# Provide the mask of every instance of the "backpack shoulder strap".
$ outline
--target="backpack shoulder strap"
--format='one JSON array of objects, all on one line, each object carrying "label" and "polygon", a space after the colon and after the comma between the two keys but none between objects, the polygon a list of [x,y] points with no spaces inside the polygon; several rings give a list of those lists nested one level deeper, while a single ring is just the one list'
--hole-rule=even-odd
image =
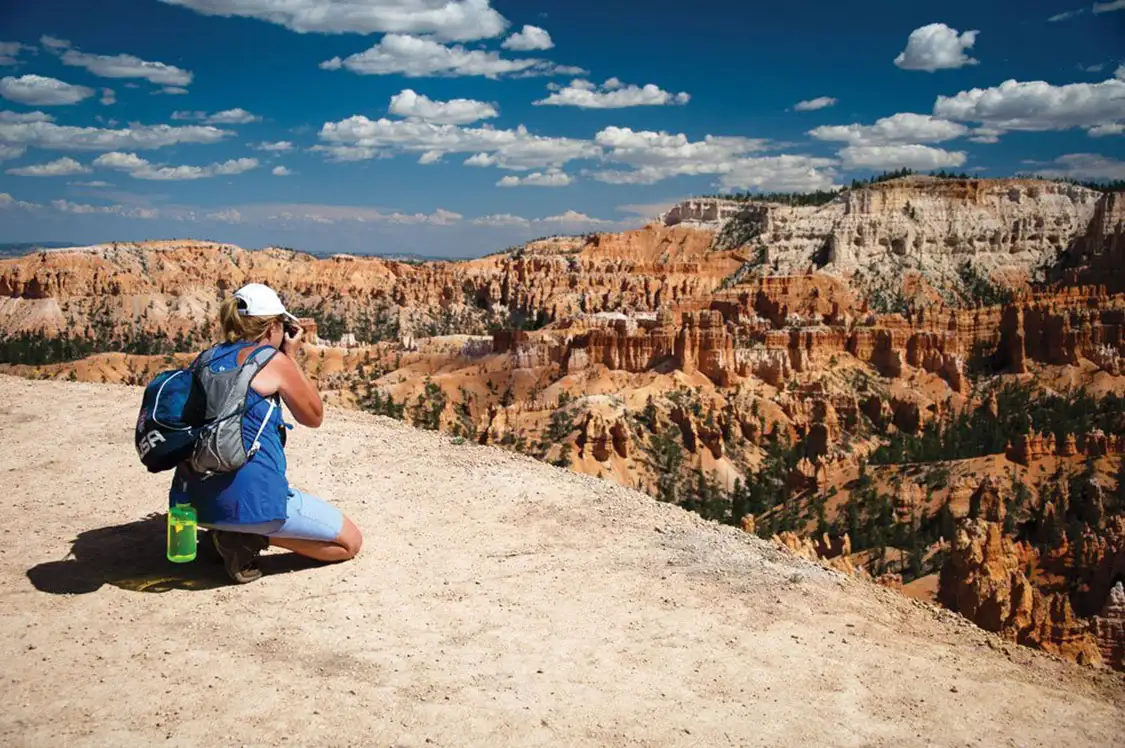
[{"label": "backpack shoulder strap", "polygon": [[189,368],[196,370],[207,367],[214,359],[217,354],[219,345],[216,345],[209,348],[198,355]]},{"label": "backpack shoulder strap", "polygon": [[267,344],[259,345],[246,360],[247,365],[253,360],[258,361],[262,367],[270,361],[273,357],[279,353],[279,349]]}]

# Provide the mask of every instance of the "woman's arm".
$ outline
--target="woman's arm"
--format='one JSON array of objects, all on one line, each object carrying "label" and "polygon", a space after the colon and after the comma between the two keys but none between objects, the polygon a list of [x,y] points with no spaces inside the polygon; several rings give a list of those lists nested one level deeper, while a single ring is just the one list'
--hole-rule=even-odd
[{"label": "woman's arm", "polygon": [[254,389],[263,395],[279,394],[299,424],[312,428],[318,428],[323,422],[323,404],[319,393],[315,385],[305,374],[297,362],[297,356],[302,344],[303,330],[293,337],[286,333],[280,348],[280,353],[274,356],[263,370],[254,379]]}]

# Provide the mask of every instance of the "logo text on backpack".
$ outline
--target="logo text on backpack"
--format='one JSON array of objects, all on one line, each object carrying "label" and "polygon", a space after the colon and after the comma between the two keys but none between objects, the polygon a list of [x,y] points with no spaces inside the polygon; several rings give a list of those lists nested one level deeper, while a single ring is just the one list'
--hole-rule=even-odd
[{"label": "logo text on backpack", "polygon": [[144,435],[141,439],[138,445],[138,449],[141,459],[152,449],[159,444],[166,441],[163,435],[158,431],[154,430]]}]

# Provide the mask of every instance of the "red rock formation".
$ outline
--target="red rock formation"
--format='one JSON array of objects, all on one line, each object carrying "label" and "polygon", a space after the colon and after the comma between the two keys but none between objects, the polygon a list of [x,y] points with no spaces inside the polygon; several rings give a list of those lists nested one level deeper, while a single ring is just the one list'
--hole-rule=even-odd
[{"label": "red rock formation", "polygon": [[1059,594],[1045,595],[1030,583],[1023,570],[1033,551],[1005,536],[999,523],[970,519],[961,523],[953,540],[950,557],[941,571],[938,597],[943,604],[984,628],[1026,645],[1057,653],[1083,664],[1099,664],[1101,659],[1097,644],[1087,625],[1076,618],[1068,598]]},{"label": "red rock formation", "polygon": [[581,457],[589,455],[599,462],[607,462],[614,453],[621,458],[628,458],[630,453],[629,433],[625,423],[618,419],[610,420],[598,413],[588,412],[579,428],[579,435],[576,443]]},{"label": "red rock formation", "polygon": [[1006,514],[1005,498],[1001,491],[998,480],[992,476],[986,476],[980,483],[970,498],[969,503],[969,517],[975,519],[979,518],[989,522],[1003,522]]},{"label": "red rock formation", "polygon": [[[771,538],[778,546],[785,548],[800,558],[821,563],[826,566],[845,573],[856,573],[858,570],[850,553],[850,541],[846,541],[842,546],[837,544],[834,552],[827,538],[823,539],[819,544],[811,539],[802,537],[790,531],[785,531]],[[825,547],[825,543],[829,543],[829,547]]]},{"label": "red rock formation", "polygon": [[1049,456],[1069,457],[1079,455],[1090,457],[1097,457],[1109,455],[1125,455],[1125,434],[1116,434],[1108,435],[1098,431],[1085,434],[1068,434],[1062,443],[1058,443],[1054,434],[1031,433],[1018,436],[1008,445],[1006,456],[1014,462],[1026,465]]}]

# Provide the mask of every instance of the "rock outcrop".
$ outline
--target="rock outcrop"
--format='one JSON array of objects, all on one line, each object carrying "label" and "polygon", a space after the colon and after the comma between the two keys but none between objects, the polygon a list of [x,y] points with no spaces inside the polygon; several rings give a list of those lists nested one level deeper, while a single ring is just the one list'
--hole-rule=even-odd
[{"label": "rock outcrop", "polygon": [[978,519],[968,519],[959,526],[953,540],[949,559],[941,571],[938,598],[947,607],[961,614],[981,627],[1026,645],[1057,653],[1083,664],[1100,664],[1101,656],[1097,641],[1086,623],[1077,618],[1066,596],[1058,593],[1045,595],[1030,582],[1024,571],[1034,551],[1006,537],[999,523]]},{"label": "rock outcrop", "polygon": [[1098,644],[1103,662],[1107,665],[1119,670],[1125,670],[1125,584],[1117,582],[1112,589],[1104,608],[1093,620],[1092,629]]},{"label": "rock outcrop", "polygon": [[[1074,185],[1033,180],[955,180],[916,176],[888,181],[845,192],[827,205],[807,207],[752,203],[729,221],[741,224],[736,232],[743,243],[766,248],[765,261],[778,273],[799,273],[817,265],[832,273],[849,275],[866,290],[901,290],[903,278],[913,273],[922,277],[933,290],[952,290],[961,284],[958,278],[961,262],[968,261],[985,275],[1017,281],[1028,279],[1030,269],[1052,264],[1091,229],[1091,223],[1111,229],[1118,209],[1102,207],[1102,193]],[[692,200],[666,214],[665,221],[682,222],[684,216],[717,216],[723,207]],[[1103,251],[1107,243],[1096,230],[1089,240]]]}]

